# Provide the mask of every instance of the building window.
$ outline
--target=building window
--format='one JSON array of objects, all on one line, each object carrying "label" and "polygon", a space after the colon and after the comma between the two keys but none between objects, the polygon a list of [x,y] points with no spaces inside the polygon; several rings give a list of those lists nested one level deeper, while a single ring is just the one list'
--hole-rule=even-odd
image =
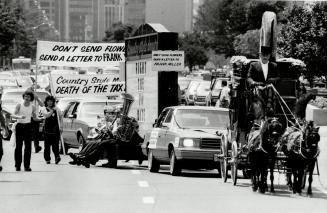
[{"label": "building window", "polygon": [[139,106],[143,106],[144,102],[144,94],[143,93],[139,93]]}]

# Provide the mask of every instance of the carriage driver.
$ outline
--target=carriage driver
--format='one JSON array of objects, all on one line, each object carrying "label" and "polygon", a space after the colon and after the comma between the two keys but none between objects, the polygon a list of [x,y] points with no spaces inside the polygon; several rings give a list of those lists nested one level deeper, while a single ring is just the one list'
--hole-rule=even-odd
[{"label": "carriage driver", "polygon": [[271,47],[261,46],[259,56],[260,54],[260,61],[251,63],[248,71],[247,80],[251,88],[257,87],[258,94],[257,94],[263,103],[264,107],[265,115],[271,118],[274,114],[275,107],[274,96],[274,92],[272,87],[268,86],[271,83],[276,83],[279,79],[279,74],[277,68],[277,64],[270,61],[271,53],[272,50]]}]

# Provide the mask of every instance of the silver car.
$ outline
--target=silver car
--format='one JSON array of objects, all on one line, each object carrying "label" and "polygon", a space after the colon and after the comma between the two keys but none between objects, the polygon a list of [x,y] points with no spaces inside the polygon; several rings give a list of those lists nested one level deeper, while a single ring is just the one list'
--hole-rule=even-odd
[{"label": "silver car", "polygon": [[104,105],[121,105],[123,101],[119,100],[109,100],[105,98],[99,99],[95,98],[81,99],[74,99],[70,98],[66,103],[66,99],[58,100],[64,102],[66,106],[63,112],[63,137],[65,145],[65,149],[68,150],[68,148],[78,148],[84,144],[90,132],[93,131],[99,121],[99,117],[103,116],[104,110]]}]

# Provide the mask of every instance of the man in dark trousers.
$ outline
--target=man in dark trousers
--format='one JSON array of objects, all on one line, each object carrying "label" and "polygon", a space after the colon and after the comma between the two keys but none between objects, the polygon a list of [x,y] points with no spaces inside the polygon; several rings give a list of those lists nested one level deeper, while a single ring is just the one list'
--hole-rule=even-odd
[{"label": "man in dark trousers", "polygon": [[266,46],[261,46],[260,51],[260,61],[256,62],[250,64],[250,67],[247,75],[248,79],[247,80],[251,88],[257,87],[258,94],[257,94],[262,101],[264,105],[265,115],[272,116],[274,113],[275,107],[274,92],[271,86],[265,87],[271,83],[275,84],[279,79],[279,73],[277,69],[277,64],[270,61],[271,53],[271,48]]}]

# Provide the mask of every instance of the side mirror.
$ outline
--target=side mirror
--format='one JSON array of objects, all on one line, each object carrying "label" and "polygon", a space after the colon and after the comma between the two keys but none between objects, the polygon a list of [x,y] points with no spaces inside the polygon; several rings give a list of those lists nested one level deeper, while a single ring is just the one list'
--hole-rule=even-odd
[{"label": "side mirror", "polygon": [[157,123],[157,120],[159,119],[155,119],[154,124],[153,122],[152,127],[155,127]]},{"label": "side mirror", "polygon": [[73,119],[77,117],[77,115],[76,114],[72,114],[68,116],[68,118]]}]

